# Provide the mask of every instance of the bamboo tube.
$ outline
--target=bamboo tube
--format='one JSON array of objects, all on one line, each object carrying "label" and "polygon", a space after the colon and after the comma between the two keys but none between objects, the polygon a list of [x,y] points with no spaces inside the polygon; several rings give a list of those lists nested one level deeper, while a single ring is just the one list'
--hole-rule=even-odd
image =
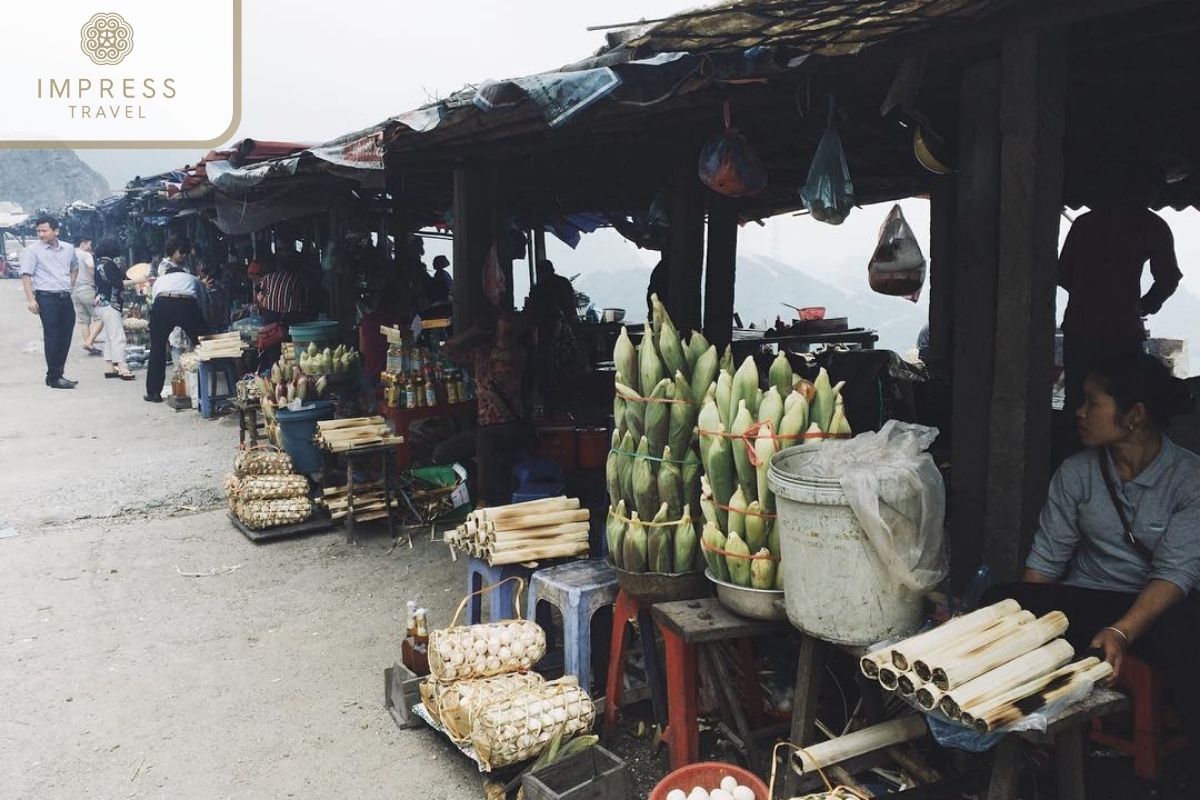
[{"label": "bamboo tube", "polygon": [[568,557],[586,554],[589,550],[587,542],[562,545],[549,545],[530,548],[526,550],[506,552],[495,556],[489,556],[488,560],[491,565],[518,563],[544,559]]},{"label": "bamboo tube", "polygon": [[1084,687],[1090,688],[1111,676],[1113,668],[1107,662],[1092,658],[1070,666],[1074,667],[1090,662],[1089,666],[1061,675],[1051,673],[1057,676],[1048,681],[1044,678],[1027,684],[1009,693],[1004,702],[992,705],[989,709],[981,713],[971,713],[973,727],[978,733],[985,734],[1013,723],[1044,708]]},{"label": "bamboo tube", "polygon": [[345,419],[322,421],[317,422],[318,429],[322,432],[371,424],[386,424],[385,418],[381,416],[375,416],[373,417],[351,418]]},{"label": "bamboo tube", "polygon": [[918,680],[914,673],[908,672],[898,674],[897,683],[897,690],[900,695],[904,697],[913,697],[919,688],[926,685]]},{"label": "bamboo tube", "polygon": [[527,515],[531,512],[544,512],[548,510],[572,510],[580,507],[578,499],[561,497],[546,498],[505,506],[488,507],[477,512],[477,521],[497,521],[515,516]]},{"label": "bamboo tube", "polygon": [[935,686],[927,683],[917,690],[915,694],[916,701],[921,708],[927,711],[932,711],[936,709],[944,696],[943,692]]},{"label": "bamboo tube", "polygon": [[952,619],[937,627],[899,642],[890,647],[890,655],[895,666],[901,671],[907,671],[912,668],[911,663],[923,652],[931,652],[956,639],[982,629],[1001,617],[1017,613],[1021,610],[1019,604],[1014,600],[1005,600]]},{"label": "bamboo tube", "polygon": [[793,754],[793,767],[802,774],[813,772],[819,768],[824,769],[852,758],[919,738],[925,734],[927,729],[923,716],[919,715],[910,715],[865,728],[850,734],[808,746]]},{"label": "bamboo tube", "polygon": [[961,654],[968,653],[1008,635],[1017,628],[1034,620],[1034,615],[1026,610],[1000,618],[983,630],[944,645],[941,649],[923,654],[913,662],[913,671],[925,682],[932,682],[932,675],[935,664],[952,661]]},{"label": "bamboo tube", "polygon": [[878,675],[878,680],[883,687],[891,691],[896,691],[898,688],[898,681],[900,674],[894,667],[885,666],[880,668]]},{"label": "bamboo tube", "polygon": [[994,697],[1026,682],[1043,676],[1067,664],[1074,655],[1074,650],[1065,639],[1057,639],[998,668],[984,674],[943,695],[938,707],[951,719],[959,719],[963,708],[979,704],[989,697]]},{"label": "bamboo tube", "polygon": [[496,521],[489,520],[485,528],[490,531],[506,531],[568,523],[584,522],[590,519],[590,511],[586,509],[578,509],[543,513],[539,513],[510,517]]},{"label": "bamboo tube", "polygon": [[575,535],[555,537],[548,540],[530,540],[516,541],[509,543],[497,543],[487,546],[487,550],[492,553],[497,554],[539,547],[547,547],[588,541],[588,533]]},{"label": "bamboo tube", "polygon": [[860,660],[860,668],[863,674],[868,678],[877,681],[880,668],[885,665],[890,666],[892,665],[889,647],[863,656]]},{"label": "bamboo tube", "polygon": [[586,532],[590,530],[590,522],[582,521],[504,531],[489,532],[478,538],[485,538],[489,540],[502,541],[514,539],[534,537],[534,538],[568,533]]},{"label": "bamboo tube", "polygon": [[950,661],[941,663],[932,670],[933,683],[944,692],[962,685],[968,681],[1038,648],[1066,633],[1068,625],[1067,617],[1061,611],[1053,611],[1032,622],[1022,625],[1004,637],[972,652],[960,654]]}]

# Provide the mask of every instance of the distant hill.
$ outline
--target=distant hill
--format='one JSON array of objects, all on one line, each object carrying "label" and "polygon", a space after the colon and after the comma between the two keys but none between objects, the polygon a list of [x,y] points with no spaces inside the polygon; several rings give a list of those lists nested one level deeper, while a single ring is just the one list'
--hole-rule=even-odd
[{"label": "distant hill", "polygon": [[74,152],[69,150],[0,150],[0,201],[16,202],[27,212],[43,209],[58,209],[76,201],[93,203],[109,194],[109,185],[103,177],[80,160]]}]

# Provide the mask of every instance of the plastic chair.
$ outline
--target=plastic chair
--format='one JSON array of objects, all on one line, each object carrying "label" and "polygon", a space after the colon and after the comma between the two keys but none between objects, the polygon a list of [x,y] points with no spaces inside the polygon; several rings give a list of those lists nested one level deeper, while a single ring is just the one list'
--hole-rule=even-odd
[{"label": "plastic chair", "polygon": [[1131,738],[1105,732],[1102,718],[1093,721],[1091,739],[1095,742],[1133,757],[1135,774],[1145,780],[1157,780],[1160,774],[1162,760],[1170,754],[1186,747],[1188,741],[1182,737],[1172,737],[1167,734],[1167,712],[1163,700],[1167,682],[1163,674],[1136,656],[1125,654],[1117,685],[1129,694],[1132,702],[1133,729]]},{"label": "plastic chair", "polygon": [[564,492],[564,486],[560,483],[529,483],[512,494],[511,502],[514,504],[559,496]]},{"label": "plastic chair", "polygon": [[549,603],[558,608],[563,620],[564,656],[564,672],[578,678],[580,686],[586,691],[591,692],[592,668],[591,637],[591,625],[594,614],[600,609],[615,604],[618,591],[616,574],[612,567],[599,559],[575,562],[539,570],[531,577],[526,618],[535,620],[540,602]]},{"label": "plastic chair", "polygon": [[[238,376],[238,358],[217,358],[206,361],[200,361],[198,373],[199,408],[202,418],[211,420],[227,405],[232,402],[235,395]],[[224,391],[218,391],[218,378],[224,378]]]},{"label": "plastic chair", "polygon": [[561,485],[564,481],[561,467],[555,462],[545,459],[527,458],[514,463],[512,470],[512,487],[515,493],[532,484],[557,484]]},{"label": "plastic chair", "polygon": [[486,560],[472,556],[468,558],[466,594],[471,595],[468,611],[467,624],[478,624],[482,622],[482,597],[479,593],[485,586],[501,584],[494,589],[489,600],[488,622],[497,622],[514,618],[516,614],[516,593],[519,589],[520,583],[506,579],[514,577],[521,578],[527,585],[534,570],[518,565],[502,565],[492,566]]}]

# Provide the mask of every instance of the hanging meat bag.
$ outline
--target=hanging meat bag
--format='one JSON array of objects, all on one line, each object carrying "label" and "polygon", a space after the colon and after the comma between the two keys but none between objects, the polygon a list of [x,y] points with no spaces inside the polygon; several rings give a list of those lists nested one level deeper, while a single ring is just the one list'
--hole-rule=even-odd
[{"label": "hanging meat bag", "polygon": [[713,191],[728,197],[743,197],[758,194],[767,187],[767,172],[760,158],[742,135],[732,126],[729,105],[725,105],[725,129],[706,143],[700,155],[698,173],[700,180]]},{"label": "hanging meat bag", "polygon": [[926,260],[912,230],[905,219],[900,206],[896,203],[889,213],[881,229],[877,246],[868,266],[869,285],[873,291],[885,295],[905,297],[915,303],[919,297],[926,277]]},{"label": "hanging meat bag", "polygon": [[854,190],[844,152],[837,130],[831,123],[820,140],[804,186],[800,192],[801,198],[813,219],[835,225],[841,224],[847,217],[855,204]]}]

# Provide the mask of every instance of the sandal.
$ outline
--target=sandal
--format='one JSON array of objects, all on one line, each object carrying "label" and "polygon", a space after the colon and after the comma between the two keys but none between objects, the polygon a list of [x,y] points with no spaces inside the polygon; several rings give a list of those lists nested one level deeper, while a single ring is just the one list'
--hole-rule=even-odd
[{"label": "sandal", "polygon": [[127,381],[131,381],[136,380],[136,376],[129,372],[125,372],[123,373],[118,373],[118,377],[122,380]]},{"label": "sandal", "polygon": [[115,372],[105,372],[103,376],[107,379],[115,379],[120,377],[120,373],[113,371]]},{"label": "sandal", "polygon": [[81,344],[81,348],[91,356],[98,356],[103,352],[99,349],[92,346]]}]

